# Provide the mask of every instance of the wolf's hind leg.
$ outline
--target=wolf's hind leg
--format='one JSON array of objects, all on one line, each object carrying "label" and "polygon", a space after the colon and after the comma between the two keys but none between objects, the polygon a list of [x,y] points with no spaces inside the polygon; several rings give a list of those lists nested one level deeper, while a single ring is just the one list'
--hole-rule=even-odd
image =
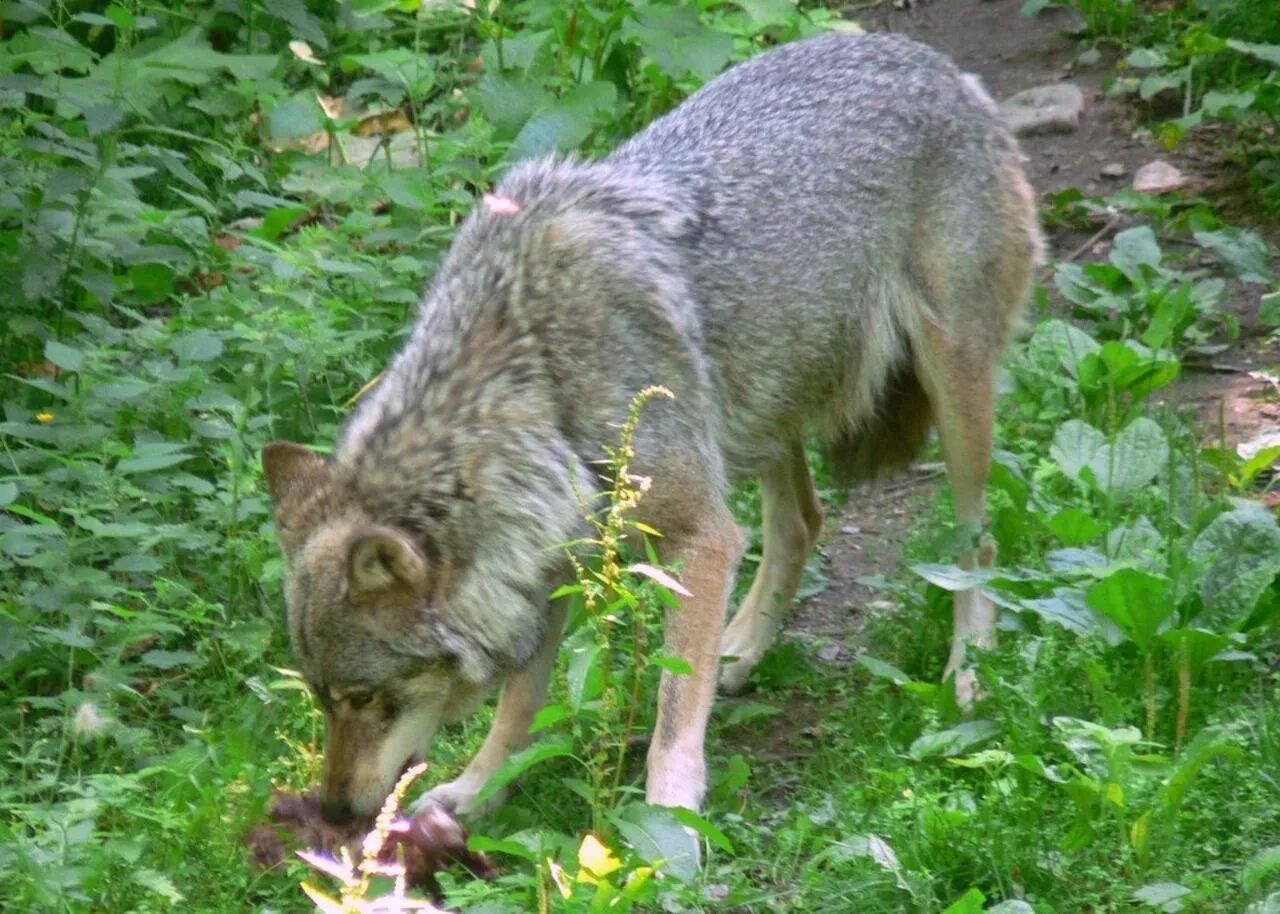
[{"label": "wolf's hind leg", "polygon": [[[985,492],[992,455],[994,428],[994,353],[979,341],[949,341],[941,329],[933,325],[925,333],[927,344],[916,363],[935,413],[948,474],[954,494],[957,524],[972,537],[972,544],[956,557],[957,564],[966,571],[994,565],[995,542],[982,534],[985,509]],[[953,642],[943,678],[955,675],[957,700],[963,708],[971,706],[978,693],[976,674],[966,663],[966,650],[969,645],[985,650],[996,646],[996,606],[978,589],[955,592]]]},{"label": "wolf's hind leg", "polygon": [[680,606],[666,613],[665,653],[685,659],[694,669],[690,675],[678,675],[666,669],[661,676],[657,720],[647,759],[646,799],[650,804],[698,809],[705,789],[705,732],[715,692],[719,640],[723,627],[723,619],[743,541],[743,534],[724,504],[716,499],[688,532],[663,531],[669,536],[663,552],[670,550],[669,559],[681,564],[681,579],[691,595],[682,597]]},{"label": "wolf's hind leg", "polygon": [[490,730],[480,750],[460,775],[453,781],[434,787],[418,806],[433,803],[441,805],[460,815],[484,813],[501,805],[508,798],[506,787],[480,806],[475,800],[487,783],[513,753],[530,743],[529,729],[535,715],[543,707],[550,677],[562,638],[566,612],[563,600],[552,602],[546,636],[536,655],[525,669],[509,676],[503,686]]},{"label": "wolf's hind leg", "polygon": [[720,688],[730,693],[742,690],[755,666],[774,641],[786,618],[803,574],[805,563],[821,531],[823,512],[814,488],[802,443],[796,440],[789,448],[787,456],[761,476],[763,510],[763,558],[744,603],[725,631],[720,644],[720,655],[727,659],[720,672]]}]

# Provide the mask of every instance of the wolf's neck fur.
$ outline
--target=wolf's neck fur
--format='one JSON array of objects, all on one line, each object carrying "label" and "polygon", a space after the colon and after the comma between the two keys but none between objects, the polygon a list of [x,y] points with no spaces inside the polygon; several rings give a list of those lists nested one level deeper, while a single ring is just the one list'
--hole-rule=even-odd
[{"label": "wolf's neck fur", "polygon": [[582,472],[556,424],[556,408],[534,335],[523,328],[510,303],[514,270],[488,264],[480,271],[445,270],[425,301],[410,340],[348,422],[334,457],[339,470],[348,475],[348,490],[371,520],[407,531],[449,583],[432,601],[430,622],[443,646],[460,658],[465,676],[477,683],[525,665],[536,649],[541,632],[529,630],[531,620],[543,621],[546,607],[520,612],[517,606],[544,603],[555,571],[564,562],[561,546],[577,536],[582,522],[573,475]]}]

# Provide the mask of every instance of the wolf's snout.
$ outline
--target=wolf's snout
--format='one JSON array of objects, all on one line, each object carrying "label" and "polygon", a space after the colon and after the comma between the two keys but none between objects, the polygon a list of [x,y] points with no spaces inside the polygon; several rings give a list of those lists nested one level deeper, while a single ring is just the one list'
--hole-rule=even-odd
[{"label": "wolf's snout", "polygon": [[334,826],[341,826],[350,823],[354,817],[352,806],[346,799],[338,801],[324,801],[321,806],[321,814],[324,821],[328,824]]}]

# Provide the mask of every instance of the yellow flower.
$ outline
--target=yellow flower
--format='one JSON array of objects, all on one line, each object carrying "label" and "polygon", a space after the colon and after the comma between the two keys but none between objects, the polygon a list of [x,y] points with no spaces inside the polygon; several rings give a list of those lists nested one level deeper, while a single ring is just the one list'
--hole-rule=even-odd
[{"label": "yellow flower", "polygon": [[580,868],[577,878],[579,882],[599,883],[600,879],[619,869],[622,865],[621,860],[592,834],[587,834],[580,847],[578,854]]},{"label": "yellow flower", "polygon": [[38,412],[35,417],[38,422],[42,424],[50,424],[55,418],[53,413],[46,411]]}]

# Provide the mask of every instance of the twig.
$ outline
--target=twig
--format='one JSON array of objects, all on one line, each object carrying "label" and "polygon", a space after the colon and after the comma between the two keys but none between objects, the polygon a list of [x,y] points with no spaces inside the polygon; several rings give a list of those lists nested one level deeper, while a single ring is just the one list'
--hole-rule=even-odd
[{"label": "twig", "polygon": [[1096,232],[1092,236],[1065,258],[1062,262],[1072,262],[1085,254],[1099,241],[1117,226],[1121,220],[1120,214],[1115,214]]}]

